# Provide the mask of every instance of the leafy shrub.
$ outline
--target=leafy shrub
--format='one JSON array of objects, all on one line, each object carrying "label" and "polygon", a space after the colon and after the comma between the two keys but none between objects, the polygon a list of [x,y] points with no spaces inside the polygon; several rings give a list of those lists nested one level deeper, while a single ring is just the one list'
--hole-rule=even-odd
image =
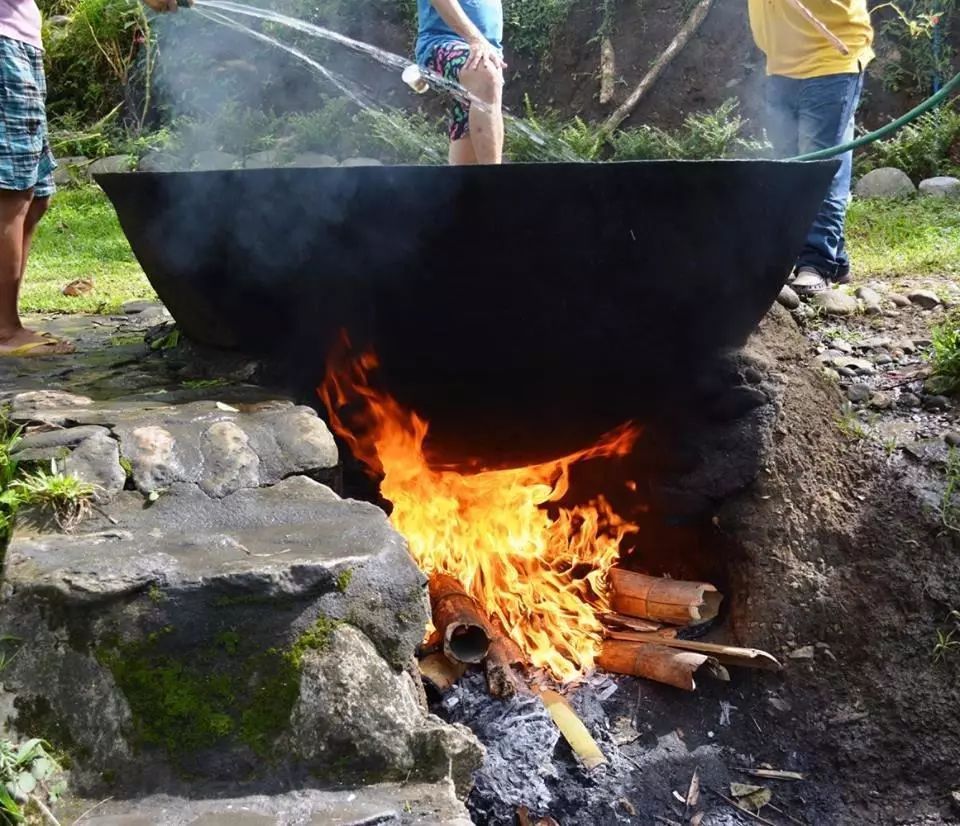
[{"label": "leafy shrub", "polygon": [[951,29],[957,0],[901,0],[897,2],[886,2],[870,10],[874,16],[883,9],[890,9],[893,14],[879,17],[878,30],[896,43],[898,58],[885,64],[883,78],[885,85],[893,91],[907,91],[922,98],[931,93],[934,78],[946,79],[953,74],[954,49],[951,45]]},{"label": "leafy shrub", "polygon": [[737,112],[739,104],[735,99],[729,99],[711,112],[688,114],[679,130],[673,132],[648,125],[623,130],[611,136],[612,160],[685,159],[691,160],[698,159],[741,157],[755,157],[765,154],[768,149],[767,143],[746,138],[744,132],[748,122]]},{"label": "leafy shrub", "polygon": [[937,392],[948,393],[954,393],[960,390],[960,313],[953,311],[942,324],[933,329],[931,336],[932,344],[932,364],[934,372],[931,385]]},{"label": "leafy shrub", "polygon": [[361,129],[369,130],[368,137],[375,149],[377,157],[391,163],[442,163],[446,161],[447,142],[441,125],[417,113],[410,115],[396,110],[386,111],[369,109],[362,111],[356,120]]},{"label": "leafy shrub", "polygon": [[505,154],[514,162],[558,161],[571,160],[591,161],[599,159],[603,149],[604,133],[599,125],[588,124],[578,117],[565,121],[556,111],[547,110],[537,113],[528,96],[525,100],[525,118],[509,119],[506,125]]},{"label": "leafy shrub", "polygon": [[529,57],[546,57],[558,26],[566,19],[573,4],[573,0],[503,0],[505,36],[506,40],[514,50]]},{"label": "leafy shrub", "polygon": [[922,115],[915,121],[903,128],[889,139],[876,142],[868,147],[856,160],[857,172],[862,175],[874,169],[889,166],[901,169],[916,181],[929,177],[944,174],[952,174],[960,171],[960,110],[955,99],[952,103]]},{"label": "leafy shrub", "polygon": [[56,0],[49,2],[40,2],[45,14],[66,14],[70,20],[65,26],[47,27],[45,34],[47,72],[51,79],[47,106],[54,117],[75,117],[85,122],[99,121],[122,105],[124,120],[136,127],[142,125],[149,103],[149,91],[153,60],[149,25],[144,11],[145,7],[139,0]]}]

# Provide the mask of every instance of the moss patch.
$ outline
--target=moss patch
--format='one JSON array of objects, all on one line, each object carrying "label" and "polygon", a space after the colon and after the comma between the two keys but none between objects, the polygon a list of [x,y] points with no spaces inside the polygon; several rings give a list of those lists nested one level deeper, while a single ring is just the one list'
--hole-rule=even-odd
[{"label": "moss patch", "polygon": [[192,752],[238,740],[263,757],[269,756],[277,736],[285,729],[298,697],[303,656],[310,650],[325,650],[339,622],[321,616],[287,649],[274,648],[258,652],[243,651],[243,635],[232,628],[216,633],[208,651],[202,651],[189,663],[158,650],[160,642],[173,630],[168,627],[138,642],[105,646],[96,651],[98,660],[110,670],[130,706],[136,730],[136,738],[143,744],[161,747],[174,759]]},{"label": "moss patch", "polygon": [[337,589],[342,593],[345,593],[349,586],[353,575],[353,570],[349,568],[346,568],[337,575],[336,582]]}]

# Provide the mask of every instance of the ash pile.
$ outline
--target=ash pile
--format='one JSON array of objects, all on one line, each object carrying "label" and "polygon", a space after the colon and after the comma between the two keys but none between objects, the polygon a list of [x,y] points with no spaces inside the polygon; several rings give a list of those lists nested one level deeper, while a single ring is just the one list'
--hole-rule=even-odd
[{"label": "ash pile", "polygon": [[[504,701],[491,696],[482,673],[468,673],[442,695],[432,691],[431,710],[448,721],[467,725],[487,748],[483,766],[474,774],[474,787],[467,801],[473,821],[481,826],[499,826],[516,823],[543,826],[572,823],[574,815],[582,823],[603,825],[634,822],[626,793],[630,783],[630,772],[635,768],[615,743],[602,702],[614,693],[618,686],[610,677],[595,675],[559,701],[549,694],[546,700],[535,692],[519,692]],[[556,723],[547,702],[568,702],[572,711],[592,735],[605,760],[592,765],[575,754]]]}]

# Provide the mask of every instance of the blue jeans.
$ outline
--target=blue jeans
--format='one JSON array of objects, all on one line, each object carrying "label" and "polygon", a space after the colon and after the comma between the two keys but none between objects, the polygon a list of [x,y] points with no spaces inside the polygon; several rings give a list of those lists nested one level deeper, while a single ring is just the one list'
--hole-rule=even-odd
[{"label": "blue jeans", "polygon": [[[864,74],[860,73],[829,75],[806,79],[796,79],[774,75],[767,77],[766,92],[767,133],[779,158],[786,158],[837,145],[851,140],[854,135],[854,117],[862,90]],[[835,281],[843,279],[849,274],[850,263],[845,247],[844,226],[851,185],[852,151],[840,156],[841,163],[796,263],[797,268],[811,267],[826,279]]]}]

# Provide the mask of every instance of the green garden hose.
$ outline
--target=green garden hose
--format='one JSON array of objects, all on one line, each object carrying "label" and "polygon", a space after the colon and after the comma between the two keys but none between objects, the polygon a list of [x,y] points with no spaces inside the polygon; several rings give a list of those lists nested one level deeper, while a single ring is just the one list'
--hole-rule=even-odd
[{"label": "green garden hose", "polygon": [[789,159],[793,161],[812,161],[830,158],[872,143],[885,137],[901,128],[946,100],[954,90],[960,89],[960,72],[943,85],[939,91],[894,121],[876,130],[847,143],[797,156]]}]

